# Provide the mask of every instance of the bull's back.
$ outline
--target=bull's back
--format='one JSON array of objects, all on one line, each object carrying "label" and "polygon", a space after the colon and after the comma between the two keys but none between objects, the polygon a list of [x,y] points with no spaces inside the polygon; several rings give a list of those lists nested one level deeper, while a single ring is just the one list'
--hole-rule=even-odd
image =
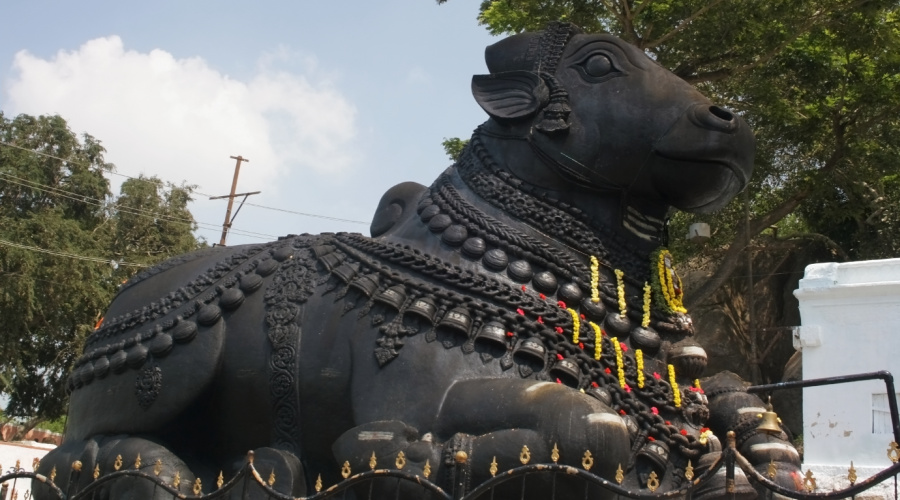
[{"label": "bull's back", "polygon": [[[83,439],[92,435],[158,433],[160,429],[182,427],[190,422],[182,422],[184,415],[205,415],[215,410],[224,386],[233,385],[237,390],[248,383],[240,377],[247,374],[246,365],[255,363],[257,371],[262,367],[257,360],[266,356],[265,345],[254,338],[262,335],[261,312],[265,285],[279,264],[272,256],[280,241],[265,245],[206,249],[173,259],[140,274],[124,285],[110,307],[101,327],[89,337],[82,357],[77,361],[69,380],[71,395],[67,439]],[[226,338],[243,336],[243,345],[229,347]],[[254,351],[252,346],[263,344]]]}]

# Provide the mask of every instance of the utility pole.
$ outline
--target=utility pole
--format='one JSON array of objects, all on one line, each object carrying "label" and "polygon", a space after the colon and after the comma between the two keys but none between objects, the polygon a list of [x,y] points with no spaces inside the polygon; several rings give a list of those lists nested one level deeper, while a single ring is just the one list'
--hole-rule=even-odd
[{"label": "utility pole", "polygon": [[[249,160],[240,156],[229,156],[236,161],[230,195],[222,196],[210,197],[209,200],[228,198],[228,203],[221,238],[219,244],[221,246],[225,246],[226,238],[233,221],[248,196],[261,193],[259,191],[244,193],[235,193],[239,175],[240,167],[242,162],[249,162]],[[234,199],[236,196],[242,196],[244,197],[233,218],[231,215]]]}]

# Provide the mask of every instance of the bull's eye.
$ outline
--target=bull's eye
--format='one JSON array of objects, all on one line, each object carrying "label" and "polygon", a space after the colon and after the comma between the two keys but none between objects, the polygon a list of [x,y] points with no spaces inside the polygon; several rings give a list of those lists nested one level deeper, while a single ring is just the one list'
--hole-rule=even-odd
[{"label": "bull's eye", "polygon": [[587,55],[573,66],[582,76],[585,80],[595,83],[599,83],[614,77],[624,75],[617,65],[613,56],[607,53],[595,51]]},{"label": "bull's eye", "polygon": [[583,66],[586,73],[593,77],[602,77],[607,75],[614,70],[612,63],[606,55],[600,54],[595,54],[584,61]]}]

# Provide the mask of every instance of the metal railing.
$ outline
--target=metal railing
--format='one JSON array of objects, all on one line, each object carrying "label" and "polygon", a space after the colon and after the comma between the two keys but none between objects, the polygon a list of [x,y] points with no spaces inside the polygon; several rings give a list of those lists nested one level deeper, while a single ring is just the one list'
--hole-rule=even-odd
[{"label": "metal railing", "polygon": [[[891,443],[887,453],[892,465],[864,480],[857,482],[851,465],[847,478],[850,486],[839,490],[824,492],[817,491],[816,481],[811,471],[807,470],[803,482],[804,489],[798,491],[786,488],[773,481],[777,473],[774,463],[770,464],[766,474],[759,472],[736,450],[734,433],[729,432],[726,444],[719,458],[697,477],[689,463],[680,488],[660,491],[658,478],[653,473],[644,488],[634,491],[623,486],[623,475],[620,467],[615,479],[604,478],[590,471],[593,464],[591,453],[586,451],[580,467],[557,463],[557,453],[552,463],[530,463],[523,450],[522,466],[498,473],[495,461],[492,465],[489,479],[469,490],[466,481],[454,481],[450,492],[431,480],[430,466],[426,465],[424,474],[415,474],[404,469],[406,461],[401,451],[394,461],[394,468],[378,468],[375,454],[370,461],[370,470],[354,473],[346,462],[341,469],[342,480],[326,488],[319,475],[313,486],[314,493],[301,499],[308,500],[344,499],[353,490],[354,498],[383,499],[385,490],[391,492],[389,498],[410,497],[410,489],[422,491],[418,498],[440,500],[472,500],[491,497],[498,488],[518,485],[522,493],[529,489],[528,479],[540,476],[543,484],[550,484],[549,500],[557,499],[557,477],[564,476],[568,484],[576,480],[583,482],[584,493],[580,498],[587,498],[591,487],[595,485],[621,497],[642,499],[689,498],[717,479],[720,469],[725,468],[725,492],[734,492],[735,470],[740,469],[750,481],[773,493],[800,500],[851,498],[893,477],[895,484],[893,497],[897,500],[897,476],[900,472],[900,423],[892,375],[888,371],[756,386],[748,388],[748,392],[763,393],[772,391],[879,379],[884,381],[887,391],[895,441]],[[0,468],[0,500],[20,500],[17,488],[25,481],[31,481],[31,488],[43,488],[45,496],[60,500],[87,500],[95,498],[97,493],[117,480],[131,478],[147,482],[152,488],[154,499],[167,492],[174,499],[213,500],[240,492],[240,498],[266,498],[274,500],[298,500],[276,489],[278,479],[273,471],[264,478],[254,463],[254,454],[249,452],[244,466],[226,482],[221,472],[213,488],[206,488],[199,478],[188,484],[176,473],[174,478],[166,479],[160,476],[162,464],[157,461],[151,474],[142,470],[140,456],[136,457],[133,467],[125,467],[122,457],[117,457],[113,472],[101,476],[98,467],[91,472],[83,471],[81,462],[73,462],[68,472],[53,470],[47,475],[37,473],[38,461],[33,462],[33,471],[27,472],[18,462],[5,475]],[[468,477],[466,459],[457,460],[452,478]],[[92,473],[92,481],[78,491],[72,491],[72,485],[80,483],[84,473]],[[55,483],[59,473],[68,473],[68,491],[64,491]],[[21,500],[30,500],[23,494]]]}]

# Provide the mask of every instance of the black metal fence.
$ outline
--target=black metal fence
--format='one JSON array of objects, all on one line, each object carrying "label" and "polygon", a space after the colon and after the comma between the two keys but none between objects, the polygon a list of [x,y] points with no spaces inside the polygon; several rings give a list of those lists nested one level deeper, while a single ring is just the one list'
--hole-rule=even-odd
[{"label": "black metal fence", "polygon": [[[391,492],[387,498],[407,498],[414,497],[437,500],[469,500],[493,498],[498,489],[525,491],[529,488],[529,477],[542,476],[542,484],[552,485],[547,496],[548,500],[562,499],[556,487],[556,477],[565,477],[568,484],[579,481],[584,491],[578,498],[589,498],[589,489],[599,487],[622,497],[643,499],[690,498],[719,475],[720,469],[725,468],[725,494],[733,492],[736,470],[740,469],[750,481],[775,494],[797,499],[833,499],[853,497],[892,477],[895,481],[894,498],[897,498],[896,482],[900,467],[898,462],[861,482],[849,477],[850,487],[835,491],[817,492],[814,477],[808,470],[804,482],[805,490],[797,491],[785,488],[772,481],[776,473],[772,469],[766,474],[759,473],[736,449],[732,435],[719,459],[701,474],[693,478],[692,472],[686,472],[686,487],[660,492],[651,480],[647,488],[637,491],[624,488],[617,481],[603,478],[586,469],[557,463],[529,464],[495,474],[488,480],[468,491],[462,482],[448,492],[426,477],[406,472],[401,468],[380,469],[376,467],[354,474],[345,467],[342,473],[345,479],[333,485],[324,485],[319,479],[314,486],[315,493],[303,498],[307,500],[358,498],[378,499],[385,498],[385,491]],[[221,475],[217,483],[208,487],[198,480],[185,485],[178,476],[168,482],[159,476],[138,469],[125,467],[94,479],[88,486],[76,492],[62,490],[55,483],[58,471],[54,471],[48,476],[24,470],[18,464],[0,478],[6,500],[30,500],[27,496],[20,494],[18,490],[43,488],[50,497],[62,500],[86,500],[98,498],[98,493],[115,481],[127,477],[145,481],[152,487],[152,498],[160,498],[169,493],[173,499],[264,498],[275,500],[296,500],[276,489],[277,479],[272,472],[268,476],[256,469],[251,453],[243,468],[227,482]],[[81,470],[81,464],[75,461],[70,470],[61,472],[69,475],[68,484],[78,484],[81,474],[92,472]],[[509,498],[506,493],[496,498]],[[571,495],[571,487],[566,495],[566,499]]]},{"label": "black metal fence", "polygon": [[[490,471],[492,477],[473,488],[468,486],[465,457],[457,462],[452,489],[447,491],[431,480],[429,468],[421,476],[404,470],[406,462],[402,452],[395,457],[371,457],[370,470],[354,472],[346,462],[341,470],[342,481],[332,485],[324,485],[320,476],[313,485],[314,492],[303,500],[410,498],[441,500],[472,500],[510,497],[509,490],[519,491],[522,498],[538,475],[542,486],[550,485],[546,497],[551,500],[572,498],[572,482],[584,491],[577,497],[587,499],[592,488],[601,488],[620,497],[640,499],[691,498],[715,481],[721,481],[720,472],[724,467],[724,494],[735,493],[735,471],[740,470],[751,482],[767,491],[770,498],[776,494],[795,499],[828,499],[851,498],[889,479],[894,478],[893,497],[898,500],[897,477],[900,472],[900,425],[892,375],[886,371],[865,374],[751,387],[749,392],[769,392],[775,390],[880,379],[884,381],[889,399],[895,441],[889,444],[887,455],[893,465],[861,481],[857,481],[856,473],[851,464],[846,477],[850,487],[826,492],[818,491],[815,475],[807,469],[803,481],[803,489],[798,491],[786,488],[772,481],[778,472],[773,462],[765,474],[759,472],[736,450],[734,434],[729,432],[726,445],[717,461],[695,477],[692,466],[685,470],[682,488],[663,491],[659,489],[659,482],[652,474],[644,490],[630,490],[623,487],[621,470],[612,481],[590,472],[593,462],[590,452],[585,454],[580,467],[555,463],[530,463],[525,449],[522,454],[522,466],[501,472],[492,464]],[[101,476],[99,469],[87,472],[77,460],[65,471],[52,470],[49,475],[37,474],[37,459],[28,473],[18,462],[5,473],[0,468],[0,500],[31,500],[25,490],[42,488],[46,497],[61,500],[90,500],[107,495],[102,491],[124,477],[146,482],[153,498],[162,498],[169,494],[174,499],[263,498],[275,500],[296,500],[276,488],[278,479],[272,471],[267,476],[258,470],[251,451],[244,465],[233,477],[226,480],[221,473],[214,485],[204,485],[199,478],[188,484],[177,473],[171,480],[160,477],[161,463],[157,463],[149,473],[143,469],[139,455],[129,467],[122,457],[117,457],[113,472]],[[88,485],[77,491],[64,491],[55,483],[59,474],[68,474],[68,485],[84,484],[82,474],[93,475]],[[378,461],[393,458],[393,468],[378,468]],[[557,487],[559,477],[568,485],[564,496]]]}]

